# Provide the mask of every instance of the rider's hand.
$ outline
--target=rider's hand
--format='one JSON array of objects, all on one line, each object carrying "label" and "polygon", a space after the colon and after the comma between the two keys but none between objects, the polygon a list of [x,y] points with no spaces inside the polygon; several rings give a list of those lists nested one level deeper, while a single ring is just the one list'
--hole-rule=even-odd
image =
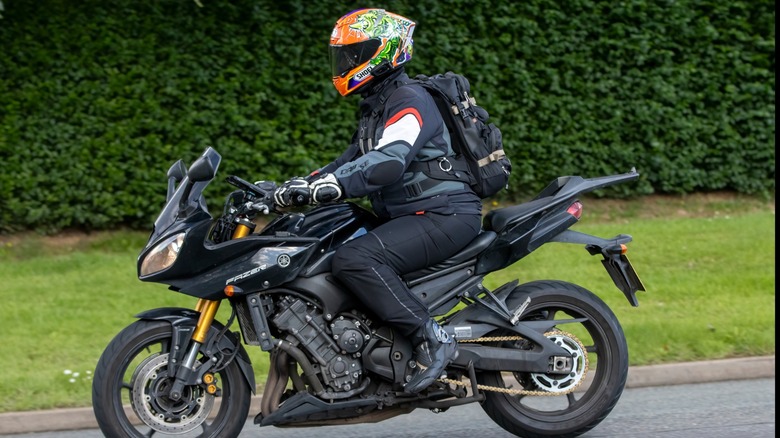
[{"label": "rider's hand", "polygon": [[309,183],[309,185],[311,192],[312,203],[320,203],[336,201],[343,197],[343,188],[333,174],[328,173],[320,175]]},{"label": "rider's hand", "polygon": [[301,178],[295,177],[282,184],[274,193],[274,200],[276,204],[282,207],[297,206],[301,206],[310,204],[312,198],[311,193],[311,189],[306,181]]}]

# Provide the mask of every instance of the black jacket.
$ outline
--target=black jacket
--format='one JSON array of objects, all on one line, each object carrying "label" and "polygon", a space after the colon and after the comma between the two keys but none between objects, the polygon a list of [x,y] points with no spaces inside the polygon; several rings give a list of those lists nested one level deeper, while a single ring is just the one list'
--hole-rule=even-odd
[{"label": "black jacket", "polygon": [[412,161],[425,161],[445,158],[453,155],[449,134],[433,99],[422,86],[415,84],[402,85],[410,79],[402,69],[374,86],[360,104],[362,118],[366,118],[378,105],[382,96],[386,99],[376,129],[370,150],[361,150],[361,128],[356,131],[352,143],[342,155],[319,170],[323,173],[333,173],[343,188],[347,198],[368,196],[377,215],[386,218],[429,212],[448,214],[481,214],[481,200],[464,182],[431,180],[421,172],[412,172],[408,169]]}]

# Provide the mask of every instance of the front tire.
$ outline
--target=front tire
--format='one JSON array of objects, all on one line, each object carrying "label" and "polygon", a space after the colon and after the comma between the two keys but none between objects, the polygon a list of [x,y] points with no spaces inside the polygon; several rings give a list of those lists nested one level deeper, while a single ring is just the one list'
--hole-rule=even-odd
[{"label": "front tire", "polygon": [[[538,281],[518,286],[507,301],[510,310],[516,308],[530,296],[530,304],[520,320],[579,320],[575,322],[557,325],[559,332],[548,335],[569,344],[575,358],[589,365],[586,376],[579,376],[575,371],[569,376],[513,372],[482,372],[477,375],[478,383],[489,386],[549,393],[565,392],[565,387],[546,386],[547,383],[561,383],[571,386],[576,385],[576,390],[565,395],[540,396],[536,395],[515,395],[485,390],[486,399],[482,406],[488,416],[504,429],[516,435],[528,438],[557,437],[575,437],[592,429],[608,415],[619,400],[626,382],[628,371],[628,349],[623,331],[615,315],[600,298],[580,286],[560,281]],[[526,341],[516,342],[501,342],[492,345],[506,348],[534,348]],[[502,336],[512,334],[498,329],[487,336]],[[572,342],[571,333],[578,342]]]},{"label": "front tire", "polygon": [[185,387],[182,398],[175,402],[164,396],[172,380],[168,375],[168,357],[171,348],[172,328],[170,322],[139,320],[122,330],[109,344],[99,360],[94,374],[92,398],[94,412],[101,431],[108,437],[130,437],[161,436],[226,438],[238,436],[247,418],[251,394],[242,373],[235,361],[214,374],[221,393],[221,397],[212,396],[200,385]]}]

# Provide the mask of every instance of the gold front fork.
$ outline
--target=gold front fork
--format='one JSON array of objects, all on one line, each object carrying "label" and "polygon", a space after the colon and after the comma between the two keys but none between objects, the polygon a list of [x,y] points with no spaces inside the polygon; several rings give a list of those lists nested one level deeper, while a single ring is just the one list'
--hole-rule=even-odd
[{"label": "gold front fork", "polygon": [[234,231],[232,239],[236,239],[245,237],[249,235],[252,230],[249,225],[247,225],[243,223],[239,223]]},{"label": "gold front fork", "polygon": [[201,344],[205,342],[208,331],[212,325],[213,321],[221,302],[222,301],[214,300],[199,299],[196,305],[196,311],[200,312],[199,320],[192,336],[192,339]]}]

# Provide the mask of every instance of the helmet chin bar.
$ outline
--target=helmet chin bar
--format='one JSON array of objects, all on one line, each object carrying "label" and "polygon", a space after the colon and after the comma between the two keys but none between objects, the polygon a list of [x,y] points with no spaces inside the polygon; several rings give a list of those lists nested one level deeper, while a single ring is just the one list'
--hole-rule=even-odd
[{"label": "helmet chin bar", "polygon": [[376,78],[380,78],[394,69],[391,62],[388,60],[384,60],[370,72],[370,76]]}]

